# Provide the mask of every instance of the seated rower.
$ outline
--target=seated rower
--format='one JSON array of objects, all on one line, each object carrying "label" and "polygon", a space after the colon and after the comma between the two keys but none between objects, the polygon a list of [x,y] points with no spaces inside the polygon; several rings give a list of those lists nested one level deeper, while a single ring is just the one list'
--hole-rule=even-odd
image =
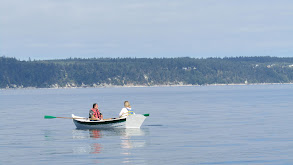
[{"label": "seated rower", "polygon": [[124,109],[123,107],[120,113],[119,112],[119,117],[122,118],[126,117],[130,115],[134,115],[135,114],[132,110],[129,102],[127,101],[125,101],[124,104]]},{"label": "seated rower", "polygon": [[98,104],[96,102],[95,104],[94,102],[93,107],[89,112],[89,119],[92,120],[103,120],[103,116],[101,112],[100,112],[98,108]]}]

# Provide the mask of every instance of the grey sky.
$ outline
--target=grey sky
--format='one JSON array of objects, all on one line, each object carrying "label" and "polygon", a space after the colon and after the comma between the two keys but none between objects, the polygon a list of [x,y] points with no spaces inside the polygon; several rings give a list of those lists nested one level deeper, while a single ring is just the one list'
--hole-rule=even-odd
[{"label": "grey sky", "polygon": [[0,0],[0,56],[16,57],[18,59],[47,59],[77,57],[85,58],[90,57],[187,57],[196,57],[266,56],[293,57],[293,0],[287,0],[197,0],[93,0]]}]

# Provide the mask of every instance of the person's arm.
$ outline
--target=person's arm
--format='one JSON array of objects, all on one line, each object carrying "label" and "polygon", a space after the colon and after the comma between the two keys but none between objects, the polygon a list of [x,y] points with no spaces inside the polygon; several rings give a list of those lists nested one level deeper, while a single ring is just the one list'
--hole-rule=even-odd
[{"label": "person's arm", "polygon": [[98,120],[100,119],[96,118],[92,115],[93,116],[89,119],[94,120]]},{"label": "person's arm", "polygon": [[119,114],[119,117],[121,117],[123,113],[123,109],[122,109]]},{"label": "person's arm", "polygon": [[119,116],[120,118],[125,115],[126,117],[128,114],[128,112],[126,108],[123,108],[119,114]]},{"label": "person's arm", "polygon": [[95,118],[93,114],[94,114],[92,110],[90,110],[89,114],[90,118],[89,116],[90,120],[97,120],[99,119]]}]

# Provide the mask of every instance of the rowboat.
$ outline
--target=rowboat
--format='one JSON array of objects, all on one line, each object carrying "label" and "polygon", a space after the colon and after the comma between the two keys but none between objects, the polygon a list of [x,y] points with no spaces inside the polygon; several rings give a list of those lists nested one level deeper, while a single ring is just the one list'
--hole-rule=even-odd
[{"label": "rowboat", "polygon": [[113,118],[95,121],[88,119],[90,118],[79,117],[81,116],[76,116],[73,114],[72,113],[72,118],[75,125],[76,125],[77,129],[98,129],[117,128],[140,128],[147,116],[149,116],[149,114],[139,114],[131,115],[127,117],[121,118]]}]

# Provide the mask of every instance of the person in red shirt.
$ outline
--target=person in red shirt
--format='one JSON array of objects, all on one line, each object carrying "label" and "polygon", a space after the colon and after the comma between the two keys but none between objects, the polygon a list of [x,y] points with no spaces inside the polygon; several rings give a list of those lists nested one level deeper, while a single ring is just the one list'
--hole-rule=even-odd
[{"label": "person in red shirt", "polygon": [[92,120],[103,120],[103,116],[101,112],[100,112],[98,108],[98,104],[96,102],[95,104],[94,102],[93,107],[89,112],[89,119]]}]

